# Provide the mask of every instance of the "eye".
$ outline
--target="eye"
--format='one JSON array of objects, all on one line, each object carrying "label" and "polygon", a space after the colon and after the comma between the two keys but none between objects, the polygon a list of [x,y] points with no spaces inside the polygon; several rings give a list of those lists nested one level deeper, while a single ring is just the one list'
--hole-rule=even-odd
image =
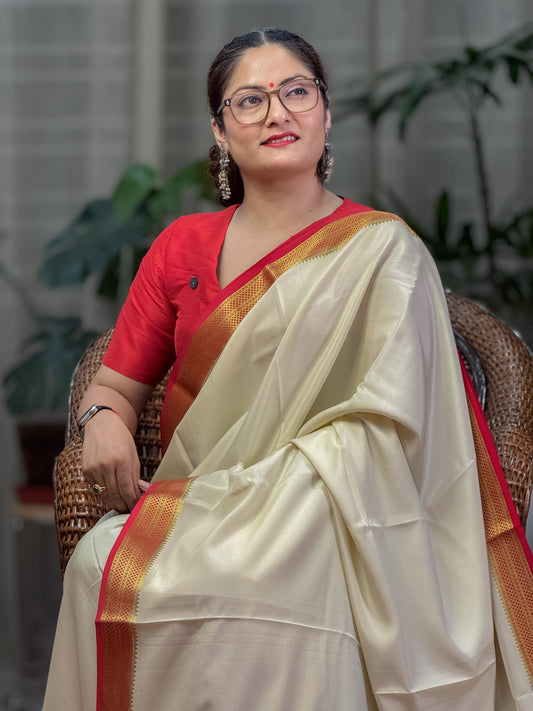
[{"label": "eye", "polygon": [[235,95],[234,98],[238,107],[242,109],[256,108],[261,105],[264,100],[264,96],[259,93],[248,93],[244,94]]},{"label": "eye", "polygon": [[296,85],[291,85],[287,87],[285,92],[284,92],[286,96],[292,96],[296,97],[301,96],[306,96],[309,92],[307,88],[301,84]]}]

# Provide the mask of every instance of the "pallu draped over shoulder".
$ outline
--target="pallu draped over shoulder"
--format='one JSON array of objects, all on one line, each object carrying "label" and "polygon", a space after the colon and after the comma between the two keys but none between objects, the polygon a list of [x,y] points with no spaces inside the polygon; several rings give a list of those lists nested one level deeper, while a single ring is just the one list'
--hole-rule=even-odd
[{"label": "pallu draped over shoulder", "polygon": [[[108,516],[83,538],[69,563],[46,700],[45,711],[99,710],[336,711],[504,711],[533,709],[531,636],[515,634],[532,623],[530,554],[516,529],[511,530],[518,582],[507,596],[506,575],[487,547],[483,519],[513,517],[505,499],[499,512],[482,511],[477,462],[487,453],[481,429],[474,443],[467,399],[441,284],[433,262],[422,243],[396,216],[370,211],[334,218],[303,239],[287,242],[221,292],[178,356],[177,374],[166,404],[164,457],[151,488],[130,515]],[[496,459],[489,459],[482,491],[485,500],[503,495]],[[521,594],[522,619],[509,615]]]}]

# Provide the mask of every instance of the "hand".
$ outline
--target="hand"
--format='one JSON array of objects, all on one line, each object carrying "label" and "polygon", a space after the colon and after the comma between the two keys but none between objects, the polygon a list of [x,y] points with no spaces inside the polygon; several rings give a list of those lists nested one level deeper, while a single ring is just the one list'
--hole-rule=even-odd
[{"label": "hand", "polygon": [[109,506],[120,513],[131,511],[148,486],[140,478],[140,464],[134,440],[129,430],[119,416],[110,410],[102,410],[89,421],[85,427],[82,457],[82,467],[85,478],[92,485],[97,484],[106,488],[101,495]]},{"label": "hand", "polygon": [[142,479],[139,479],[137,483],[138,483],[138,486],[142,493],[144,493],[149,489],[151,485],[150,482],[148,482]]}]

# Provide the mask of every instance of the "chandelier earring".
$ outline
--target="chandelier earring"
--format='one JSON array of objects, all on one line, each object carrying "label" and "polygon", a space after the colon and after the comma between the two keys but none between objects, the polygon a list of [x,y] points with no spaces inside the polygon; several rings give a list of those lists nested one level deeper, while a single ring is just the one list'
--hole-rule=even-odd
[{"label": "chandelier earring", "polygon": [[331,155],[331,145],[329,141],[329,128],[326,132],[325,142],[324,147],[324,151],[322,157],[322,174],[323,182],[327,182],[330,178],[332,173],[333,165],[333,159]]},{"label": "chandelier earring", "polygon": [[226,149],[223,145],[219,145],[219,165],[220,169],[218,175],[218,187],[221,197],[224,201],[228,201],[231,197],[231,189],[229,184],[228,169],[230,165],[230,160]]}]

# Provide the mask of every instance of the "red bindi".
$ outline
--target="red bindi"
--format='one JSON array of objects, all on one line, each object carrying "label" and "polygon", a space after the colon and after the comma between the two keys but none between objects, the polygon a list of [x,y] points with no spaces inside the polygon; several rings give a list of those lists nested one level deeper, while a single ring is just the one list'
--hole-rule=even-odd
[{"label": "red bindi", "polygon": [[269,86],[272,87],[276,86],[275,85],[274,82],[270,82]]}]

